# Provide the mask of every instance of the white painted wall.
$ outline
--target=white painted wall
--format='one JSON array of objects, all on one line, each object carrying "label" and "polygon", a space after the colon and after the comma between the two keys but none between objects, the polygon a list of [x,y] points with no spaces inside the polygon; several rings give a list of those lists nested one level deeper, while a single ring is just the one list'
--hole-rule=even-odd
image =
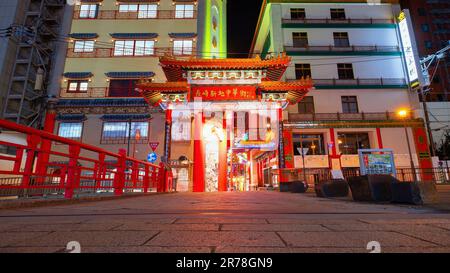
[{"label": "white painted wall", "polygon": [[285,76],[289,79],[295,79],[295,63],[307,63],[311,64],[312,79],[338,79],[338,74],[337,63],[353,63],[354,78],[368,79],[375,78],[373,79],[386,78],[395,78],[400,79],[405,77],[402,68],[402,62],[401,57],[397,56],[294,56],[292,59],[292,63],[287,70]]},{"label": "white painted wall", "polygon": [[308,42],[310,46],[323,46],[334,45],[333,32],[347,32],[348,34],[350,45],[361,46],[398,46],[397,34],[395,29],[381,28],[377,29],[373,28],[338,28],[340,29],[332,28],[283,28],[284,43],[287,47],[293,45],[292,33],[297,32],[306,32],[308,37]]},{"label": "white painted wall", "polygon": [[345,8],[346,18],[359,19],[389,19],[393,18],[392,12],[391,5],[386,4],[374,5],[368,5],[364,3],[359,3],[355,4],[351,3],[340,3],[336,4],[332,3],[313,3],[315,4],[307,3],[287,3],[282,5],[282,17],[286,19],[290,19],[290,8],[305,8],[306,18],[312,19],[316,18],[321,19],[330,18],[330,8]]},{"label": "white painted wall", "polygon": [[[312,90],[308,95],[313,97],[315,106],[316,113],[333,113],[342,112],[341,96],[356,96],[358,101],[359,112],[394,112],[401,108],[408,107],[408,93],[401,89],[319,89],[316,90]],[[290,113],[298,113],[298,105],[291,105],[286,109]]]}]

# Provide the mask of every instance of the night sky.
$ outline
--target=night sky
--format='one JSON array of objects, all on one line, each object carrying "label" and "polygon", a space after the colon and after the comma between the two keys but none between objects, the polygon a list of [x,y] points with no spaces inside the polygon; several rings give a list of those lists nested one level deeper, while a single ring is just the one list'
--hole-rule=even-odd
[{"label": "night sky", "polygon": [[258,19],[262,2],[262,0],[228,0],[228,58],[248,57],[248,55]]}]

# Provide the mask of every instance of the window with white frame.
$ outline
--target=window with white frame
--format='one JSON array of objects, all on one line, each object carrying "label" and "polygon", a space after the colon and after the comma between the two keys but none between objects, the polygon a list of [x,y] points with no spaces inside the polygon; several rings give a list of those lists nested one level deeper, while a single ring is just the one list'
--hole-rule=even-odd
[{"label": "window with white frame", "polygon": [[149,18],[157,18],[157,10],[158,6],[154,4],[141,4],[143,5],[139,5],[138,12],[138,18],[144,18],[142,19]]},{"label": "window with white frame", "polygon": [[93,19],[97,17],[98,7],[98,5],[96,4],[82,4],[80,7],[79,19],[80,18]]},{"label": "window with white frame", "polygon": [[[102,143],[108,142],[112,142],[117,143],[126,141],[131,135],[131,141],[144,141],[148,139],[149,127],[149,122],[105,122],[103,126],[102,139]],[[140,139],[136,139],[136,135],[140,135]]]},{"label": "window with white frame", "polygon": [[119,41],[115,41],[114,54],[114,56],[147,56],[154,55],[155,53],[155,41],[151,40],[117,40]]},{"label": "window with white frame", "polygon": [[71,80],[69,81],[68,82],[68,92],[73,92],[71,93],[79,92],[84,93],[88,91],[88,80]]},{"label": "window with white frame", "polygon": [[193,51],[193,41],[191,40],[174,40],[173,45],[173,54],[176,55],[192,55]]},{"label": "window with white frame", "polygon": [[175,18],[179,19],[182,18],[194,18],[194,5],[190,4],[178,4],[180,5],[176,5],[175,12]]},{"label": "window with white frame", "polygon": [[79,40],[74,42],[74,52],[78,53],[87,52],[93,52],[94,50],[94,41],[84,40]]},{"label": "window with white frame", "polygon": [[135,43],[135,50],[134,55],[137,56],[143,56],[154,55],[155,53],[155,41],[149,40],[137,40]]},{"label": "window with white frame", "polygon": [[82,137],[83,123],[81,122],[69,122],[67,123],[60,123],[59,126],[58,132],[58,136],[66,138],[75,139],[81,139]]},{"label": "window with white frame", "polygon": [[119,7],[119,12],[137,12],[138,10],[138,6],[140,5],[136,4],[120,4]]}]

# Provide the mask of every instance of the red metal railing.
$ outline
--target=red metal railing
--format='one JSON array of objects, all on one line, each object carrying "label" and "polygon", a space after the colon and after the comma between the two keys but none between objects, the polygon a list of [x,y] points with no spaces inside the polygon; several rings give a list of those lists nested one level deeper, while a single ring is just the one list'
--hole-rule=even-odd
[{"label": "red metal railing", "polygon": [[[69,199],[76,195],[95,195],[103,193],[113,193],[117,196],[127,193],[163,192],[169,190],[170,186],[166,181],[170,182],[169,174],[162,167],[128,157],[126,151],[122,149],[117,154],[89,145],[57,136],[47,132],[38,130],[4,120],[0,120],[0,128],[3,132],[0,141],[0,146],[14,147],[15,155],[0,154],[0,196],[41,196],[62,195]],[[15,136],[19,135],[27,140],[25,145],[6,140],[8,135]]]},{"label": "red metal railing", "polygon": [[[68,48],[66,56],[69,58],[140,58],[159,57],[168,55],[172,56],[181,57],[191,57],[196,56],[197,52],[195,47],[191,48],[184,48],[162,47],[158,47],[153,49],[153,54],[144,54],[144,52],[140,55],[136,54],[130,55],[116,55],[114,52],[114,48],[96,48],[91,52],[74,52],[74,48]],[[133,50],[130,51],[133,52]]]},{"label": "red metal railing", "polygon": [[[174,10],[159,10],[155,13],[149,12],[121,12],[117,10],[105,10],[99,11],[95,18],[86,18],[80,15],[80,10],[74,12],[73,19],[88,20],[102,19],[105,20],[141,20],[164,19],[191,20],[197,18],[197,11],[189,12],[178,12]],[[84,14],[86,16],[88,15]]]}]

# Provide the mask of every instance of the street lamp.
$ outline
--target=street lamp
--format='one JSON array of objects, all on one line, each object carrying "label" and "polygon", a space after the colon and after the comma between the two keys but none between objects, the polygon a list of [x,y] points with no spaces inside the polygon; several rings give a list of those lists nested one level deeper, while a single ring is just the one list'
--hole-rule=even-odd
[{"label": "street lamp", "polygon": [[406,121],[408,117],[408,115],[410,111],[406,109],[400,109],[397,113],[399,117],[403,120],[403,124],[407,141],[408,149],[410,160],[410,165],[413,175],[414,182],[416,182],[417,179],[415,169],[413,158],[411,150],[410,140],[409,139],[409,135],[407,129]]}]

